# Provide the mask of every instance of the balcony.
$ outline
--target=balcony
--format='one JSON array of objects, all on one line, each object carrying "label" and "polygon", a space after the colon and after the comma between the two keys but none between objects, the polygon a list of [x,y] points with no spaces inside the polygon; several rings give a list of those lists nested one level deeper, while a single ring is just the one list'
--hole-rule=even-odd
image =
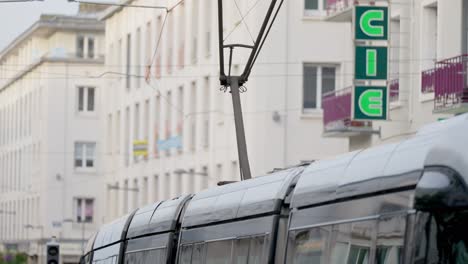
[{"label": "balcony", "polygon": [[391,102],[395,102],[399,101],[399,79],[395,79],[391,81],[390,82],[390,86],[389,84],[390,90],[390,96],[389,101]]},{"label": "balcony", "polygon": [[329,137],[349,137],[361,135],[370,135],[378,132],[372,129],[372,122],[355,121],[351,120],[352,94],[352,87],[323,94],[322,102],[324,115],[323,114],[324,130],[324,136]]},{"label": "balcony", "polygon": [[432,93],[434,92],[435,82],[435,74],[436,70],[435,69],[431,69],[422,72],[421,83],[421,93],[426,94]]},{"label": "balcony", "polygon": [[327,15],[327,19],[328,21],[339,22],[351,22],[352,20],[352,13],[353,15],[352,9],[355,4],[358,1],[352,0],[326,0],[327,8],[326,7]]},{"label": "balcony", "polygon": [[[433,75],[436,75],[432,78],[434,90],[434,113],[457,114],[468,112],[468,80],[467,76],[468,66],[468,54],[467,54],[456,57],[447,59],[437,62]],[[428,80],[424,80],[422,87],[427,87],[424,89],[429,89],[430,84],[429,73],[423,74],[423,79],[425,75]]]}]

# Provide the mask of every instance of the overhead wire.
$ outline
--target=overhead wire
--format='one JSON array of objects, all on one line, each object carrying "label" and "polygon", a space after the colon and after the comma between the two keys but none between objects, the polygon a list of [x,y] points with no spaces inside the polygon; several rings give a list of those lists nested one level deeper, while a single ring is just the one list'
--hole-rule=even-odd
[{"label": "overhead wire", "polygon": [[251,39],[253,44],[255,44],[255,41],[253,36],[245,20],[245,17],[243,15],[237,2],[237,0],[233,0],[235,4],[237,10],[241,18],[241,23],[243,23],[244,24]]}]

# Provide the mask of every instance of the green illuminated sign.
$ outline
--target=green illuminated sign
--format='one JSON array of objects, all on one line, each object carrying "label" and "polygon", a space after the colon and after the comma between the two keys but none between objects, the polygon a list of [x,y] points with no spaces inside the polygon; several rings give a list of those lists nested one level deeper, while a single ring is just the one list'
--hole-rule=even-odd
[{"label": "green illuminated sign", "polygon": [[387,87],[374,87],[356,86],[354,93],[354,120],[387,120],[387,113],[388,109],[387,104]]},{"label": "green illuminated sign", "polygon": [[387,47],[356,47],[355,54],[355,79],[360,80],[386,80],[387,78],[388,51]]},{"label": "green illuminated sign", "polygon": [[355,11],[355,40],[388,40],[388,7],[363,6],[356,6]]}]

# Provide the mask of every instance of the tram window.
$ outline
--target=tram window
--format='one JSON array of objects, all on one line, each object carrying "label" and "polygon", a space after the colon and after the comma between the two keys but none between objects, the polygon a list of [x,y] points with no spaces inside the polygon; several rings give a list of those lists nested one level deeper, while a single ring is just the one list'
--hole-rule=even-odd
[{"label": "tram window", "polygon": [[319,227],[314,229],[299,231],[295,234],[294,240],[293,257],[293,263],[298,264],[307,264],[311,263],[318,264],[326,263],[325,260],[328,238],[330,231],[330,227]]},{"label": "tram window", "polygon": [[248,263],[249,249],[250,239],[248,238],[242,238],[244,239],[239,239],[235,241],[235,251],[234,258],[235,256],[234,264],[246,264]]},{"label": "tram window", "polygon": [[192,264],[199,264],[203,263],[203,256],[205,248],[205,244],[195,244],[193,248],[192,259]]},{"label": "tram window", "polygon": [[378,220],[377,239],[376,264],[399,264],[403,263],[403,254],[402,254],[404,243],[405,237],[406,219],[406,215],[400,215],[402,216],[397,216],[382,218]]},{"label": "tram window", "polygon": [[207,243],[207,247],[206,264],[226,264],[231,263],[232,247],[233,241],[231,240],[227,240],[223,241],[219,241]]},{"label": "tram window", "polygon": [[190,264],[192,260],[192,252],[193,248],[192,245],[183,245],[181,249],[180,258],[178,263],[183,264]]},{"label": "tram window", "polygon": [[265,237],[261,236],[263,237],[255,237],[251,238],[250,242],[249,255],[248,263],[251,264],[257,264],[262,263],[262,258],[265,239]]},{"label": "tram window", "polygon": [[370,248],[366,247],[352,245],[350,249],[350,252],[348,258],[348,264],[361,264],[368,263],[369,261],[369,254]]}]

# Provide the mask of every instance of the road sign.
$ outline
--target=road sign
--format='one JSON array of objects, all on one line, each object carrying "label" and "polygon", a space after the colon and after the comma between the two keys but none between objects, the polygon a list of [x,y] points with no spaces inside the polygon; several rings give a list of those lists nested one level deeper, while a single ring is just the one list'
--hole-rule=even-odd
[{"label": "road sign", "polygon": [[388,7],[368,6],[355,6],[355,40],[388,40]]},{"label": "road sign", "polygon": [[386,120],[388,115],[388,98],[387,87],[376,87],[360,86],[356,86],[354,91],[354,95],[353,110],[355,120]]},{"label": "road sign", "polygon": [[387,47],[365,47],[357,46],[355,50],[355,80],[387,80],[388,51]]}]

